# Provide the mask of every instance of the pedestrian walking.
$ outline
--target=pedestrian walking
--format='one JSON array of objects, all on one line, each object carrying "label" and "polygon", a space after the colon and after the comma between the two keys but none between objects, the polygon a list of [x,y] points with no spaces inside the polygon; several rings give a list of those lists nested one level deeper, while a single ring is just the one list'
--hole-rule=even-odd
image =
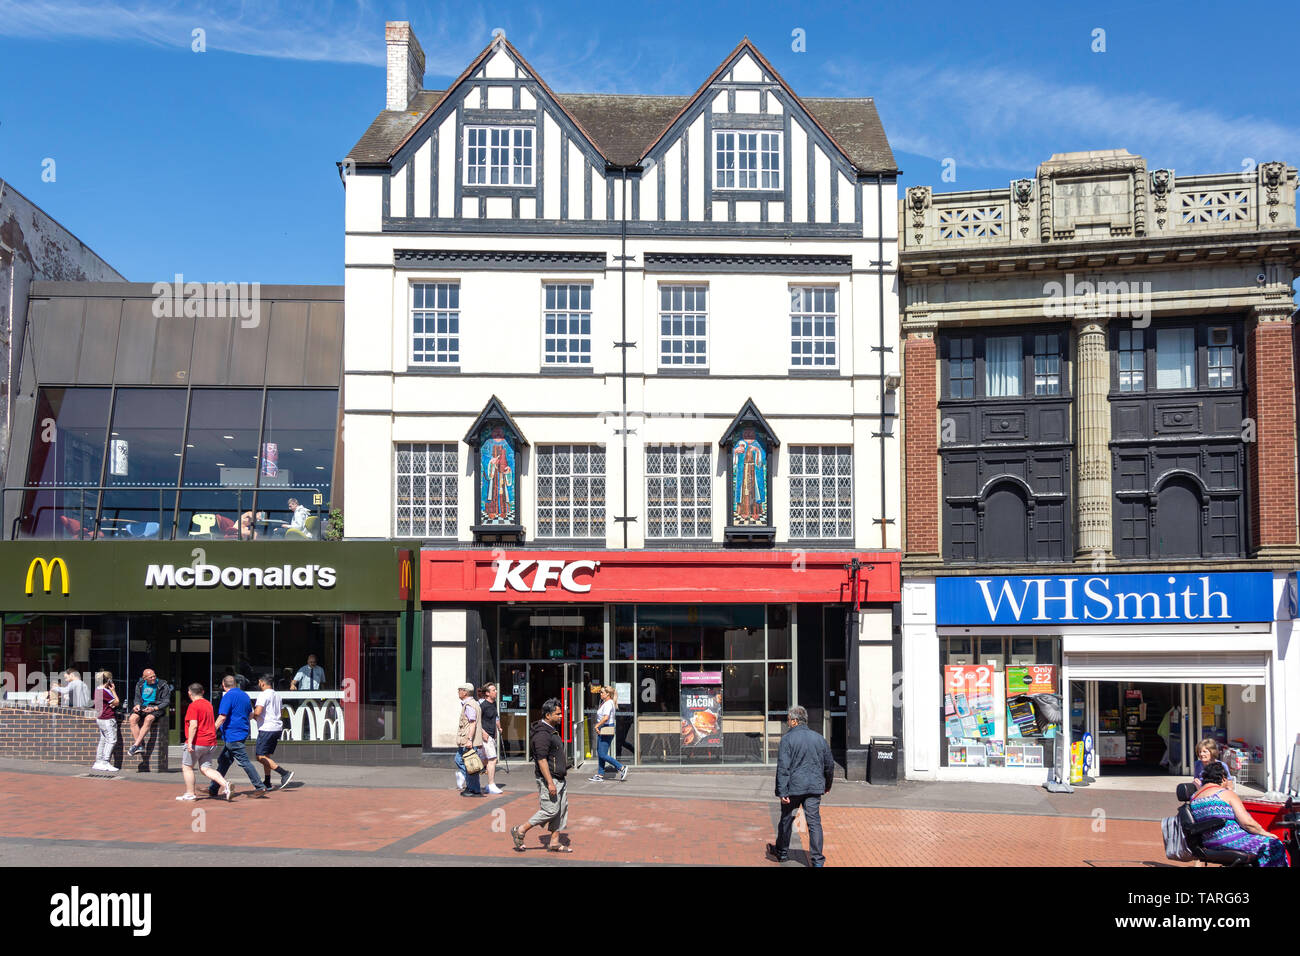
[{"label": "pedestrian walking", "polygon": [[[235,676],[228,674],[222,678],[223,693],[215,726],[217,732],[225,744],[218,758],[217,773],[223,777],[233,763],[237,762],[247,775],[257,796],[266,796],[267,790],[247,753],[246,742],[250,733],[250,717],[252,710],[252,702],[246,693],[238,687]],[[209,788],[209,796],[217,797],[218,785],[214,779]],[[228,801],[233,797],[232,788],[227,784],[224,795]]]},{"label": "pedestrian walking", "polygon": [[255,751],[256,759],[263,767],[263,786],[268,790],[272,789],[271,772],[279,774],[279,785],[274,789],[284,789],[292,780],[294,773],[282,767],[272,758],[283,731],[282,702],[274,687],[272,674],[265,674],[258,679],[259,691],[253,712],[257,727]]},{"label": "pedestrian walking", "polygon": [[525,836],[532,827],[545,825],[551,834],[547,852],[572,853],[571,847],[561,842],[561,834],[567,826],[567,796],[566,779],[568,764],[564,746],[559,730],[562,719],[562,713],[560,701],[552,697],[543,703],[543,718],[534,725],[531,744],[539,796],[539,810],[523,825],[512,828],[510,832],[516,850],[523,853]]},{"label": "pedestrian walking", "polygon": [[488,682],[479,692],[479,705],[483,734],[483,745],[485,769],[487,780],[486,793],[501,794],[504,790],[495,783],[495,772],[498,760],[498,748],[501,729],[497,702],[498,690],[496,683]]},{"label": "pedestrian walking", "polygon": [[824,867],[823,834],[820,818],[820,797],[830,792],[834,773],[834,761],[830,747],[825,738],[807,726],[807,710],[800,706],[792,706],[788,713],[788,730],[779,745],[775,792],[781,802],[780,815],[775,844],[767,844],[767,853],[779,862],[786,862],[795,812],[802,807],[808,832],[809,853],[812,867]]},{"label": "pedestrian walking", "polygon": [[604,765],[608,764],[618,772],[620,781],[625,780],[629,769],[611,755],[611,748],[615,740],[616,693],[613,687],[606,685],[601,688],[600,693],[601,702],[598,708],[596,728],[597,736],[597,753],[598,765],[597,772],[590,780],[598,782],[604,780]]},{"label": "pedestrian walking", "polygon": [[215,788],[220,787],[228,801],[231,797],[232,788],[222,775],[212,768],[212,757],[217,741],[213,710],[210,703],[204,698],[205,689],[202,684],[194,683],[187,688],[190,703],[185,715],[185,743],[182,761],[182,771],[186,786],[186,792],[176,797],[177,801],[193,801],[197,799],[195,791],[195,768],[211,781],[210,795],[215,796]]},{"label": "pedestrian walking", "polygon": [[484,758],[483,741],[482,717],[479,705],[473,694],[475,689],[473,684],[465,683],[458,687],[459,706],[457,741],[457,751],[455,757],[455,763],[457,767],[457,784],[463,797],[483,797],[479,772],[470,773],[464,761],[463,752],[471,748],[477,751],[480,761]]},{"label": "pedestrian walking", "polygon": [[94,696],[97,726],[100,734],[95,761],[91,769],[103,772],[116,773],[119,768],[112,763],[113,753],[118,737],[116,710],[120,702],[115,689],[111,672],[104,670],[95,675],[96,690]]}]

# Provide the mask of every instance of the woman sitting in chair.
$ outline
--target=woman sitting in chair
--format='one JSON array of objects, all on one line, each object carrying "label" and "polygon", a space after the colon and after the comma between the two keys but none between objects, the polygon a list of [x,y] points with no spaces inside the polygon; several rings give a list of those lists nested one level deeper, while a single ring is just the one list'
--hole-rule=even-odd
[{"label": "woman sitting in chair", "polygon": [[257,540],[259,536],[256,528],[254,524],[254,514],[251,510],[241,514],[239,525],[239,538],[242,540]]},{"label": "woman sitting in chair", "polygon": [[1227,775],[1226,769],[1220,762],[1212,762],[1202,769],[1202,787],[1194,794],[1190,802],[1190,810],[1195,820],[1220,819],[1224,821],[1222,828],[1206,834],[1202,845],[1208,850],[1233,850],[1257,856],[1260,867],[1285,867],[1289,865],[1283,842],[1268,832],[1253,819],[1237,795],[1224,787]]}]

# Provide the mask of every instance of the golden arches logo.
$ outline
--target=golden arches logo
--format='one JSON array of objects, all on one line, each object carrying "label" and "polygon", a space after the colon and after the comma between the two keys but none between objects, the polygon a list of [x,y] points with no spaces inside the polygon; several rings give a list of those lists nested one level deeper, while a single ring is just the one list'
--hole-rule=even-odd
[{"label": "golden arches logo", "polygon": [[47,562],[44,558],[37,557],[32,560],[27,571],[25,587],[25,593],[29,596],[33,594],[34,576],[39,566],[42,577],[43,591],[48,594],[52,589],[54,571],[58,569],[60,573],[62,592],[65,596],[69,594],[69,572],[64,559],[57,557]]},{"label": "golden arches logo", "polygon": [[404,589],[410,588],[412,583],[411,565],[409,559],[402,561],[400,567],[400,587]]}]

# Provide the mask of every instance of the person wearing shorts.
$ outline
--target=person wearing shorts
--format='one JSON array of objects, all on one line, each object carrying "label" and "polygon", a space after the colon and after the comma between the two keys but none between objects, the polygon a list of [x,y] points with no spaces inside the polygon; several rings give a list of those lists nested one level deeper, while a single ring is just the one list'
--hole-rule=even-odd
[{"label": "person wearing shorts", "polygon": [[486,793],[498,794],[504,789],[495,783],[495,774],[498,758],[497,742],[500,735],[500,724],[497,700],[498,692],[496,683],[489,682],[480,689],[479,700],[482,719],[484,761],[487,780]]},{"label": "person wearing shorts", "polygon": [[187,687],[190,703],[185,715],[186,741],[182,761],[182,771],[186,786],[186,792],[175,799],[182,801],[193,801],[197,799],[195,791],[195,768],[216,785],[221,787],[227,800],[230,800],[231,786],[213,767],[213,756],[217,742],[212,705],[204,698],[204,686],[195,682]]},{"label": "person wearing shorts", "polygon": [[278,773],[280,779],[277,789],[284,789],[293,778],[293,772],[282,767],[272,758],[283,730],[282,703],[274,687],[272,674],[265,674],[258,679],[259,689],[252,715],[258,730],[255,747],[256,760],[263,766],[264,786],[268,789],[272,788],[271,771]]}]

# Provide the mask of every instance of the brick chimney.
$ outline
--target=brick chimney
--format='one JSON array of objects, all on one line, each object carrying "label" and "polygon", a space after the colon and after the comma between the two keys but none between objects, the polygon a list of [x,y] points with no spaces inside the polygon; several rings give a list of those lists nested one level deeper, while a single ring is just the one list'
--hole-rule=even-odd
[{"label": "brick chimney", "polygon": [[425,68],[425,55],[408,21],[388,21],[386,25],[387,63],[387,110],[404,110],[408,108],[416,93],[421,90]]}]

